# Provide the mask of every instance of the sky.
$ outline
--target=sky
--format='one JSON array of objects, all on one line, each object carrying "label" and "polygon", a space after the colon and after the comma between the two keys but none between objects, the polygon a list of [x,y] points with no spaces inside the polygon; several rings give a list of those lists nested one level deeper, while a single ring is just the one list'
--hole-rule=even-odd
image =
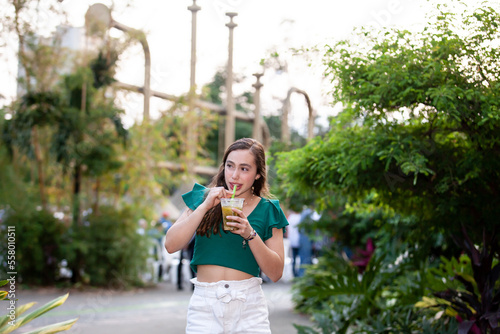
[{"label": "sky", "polygon": [[[316,45],[320,47],[348,37],[354,27],[367,26],[378,29],[388,25],[409,29],[416,29],[426,22],[425,14],[431,4],[426,0],[352,0],[348,1],[330,0],[198,0],[197,4],[202,8],[197,14],[197,52],[196,81],[198,88],[211,81],[216,71],[226,66],[228,55],[228,41],[229,31],[225,24],[229,22],[226,12],[239,13],[233,20],[238,26],[234,29],[233,72],[245,79],[233,88],[235,95],[244,91],[254,91],[251,84],[256,83],[252,73],[263,72],[260,60],[268,57],[272,51],[277,51],[287,63],[289,71],[280,73],[266,70],[261,80],[263,84],[261,91],[261,110],[264,115],[277,115],[288,90],[293,87],[307,91],[313,106],[324,125],[327,117],[339,109],[334,107],[328,93],[332,87],[323,76],[324,69],[318,57],[311,65],[304,59],[291,55],[289,49]],[[116,1],[112,15],[114,20],[129,27],[142,30],[146,33],[151,52],[151,89],[174,95],[185,94],[189,89],[191,50],[191,12],[186,8],[193,4],[192,0],[130,0]],[[142,48],[137,44],[126,52],[120,62],[116,77],[119,81],[141,86],[144,78],[144,61]],[[86,10],[97,1],[81,0],[64,0],[60,3],[68,13],[68,19],[72,26],[83,27]],[[0,104],[13,99],[15,94],[15,72],[12,67],[17,61],[11,56],[1,58],[0,71],[9,74],[9,78],[0,82],[0,92],[5,98]],[[127,114],[126,122],[130,124],[141,119],[143,103],[140,95],[129,94],[120,96],[120,101]],[[304,135],[307,111],[303,96],[293,95],[292,100],[292,112],[289,122]],[[154,118],[160,109],[166,109],[168,104],[154,97],[151,101],[151,114]],[[123,32],[113,29],[112,36],[119,36]],[[111,6],[112,1],[101,1],[104,5]]]}]

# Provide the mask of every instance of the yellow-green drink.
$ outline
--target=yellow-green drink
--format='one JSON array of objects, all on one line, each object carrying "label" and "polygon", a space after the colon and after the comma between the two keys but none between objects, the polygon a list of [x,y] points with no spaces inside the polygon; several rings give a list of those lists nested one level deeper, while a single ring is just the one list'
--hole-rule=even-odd
[{"label": "yellow-green drink", "polygon": [[221,203],[223,219],[223,229],[227,231],[230,231],[235,229],[234,227],[230,226],[227,225],[227,222],[234,222],[233,220],[229,220],[225,217],[230,216],[239,216],[231,209],[235,208],[241,210],[243,209],[244,198],[221,198]]}]

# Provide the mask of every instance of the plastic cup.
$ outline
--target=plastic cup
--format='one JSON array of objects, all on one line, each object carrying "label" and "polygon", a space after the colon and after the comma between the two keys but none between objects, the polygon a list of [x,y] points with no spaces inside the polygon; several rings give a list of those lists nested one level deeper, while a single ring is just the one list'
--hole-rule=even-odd
[{"label": "plastic cup", "polygon": [[223,219],[223,229],[226,231],[231,231],[236,229],[232,226],[228,226],[226,222],[236,222],[232,220],[229,220],[225,217],[230,216],[237,216],[237,214],[233,211],[233,207],[234,208],[241,210],[243,209],[244,199],[242,198],[221,198],[221,203]]}]

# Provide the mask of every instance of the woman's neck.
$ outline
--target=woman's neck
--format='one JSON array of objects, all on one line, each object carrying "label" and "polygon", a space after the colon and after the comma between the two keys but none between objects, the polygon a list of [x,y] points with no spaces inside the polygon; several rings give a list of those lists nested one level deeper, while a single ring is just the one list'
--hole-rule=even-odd
[{"label": "woman's neck", "polygon": [[254,196],[255,198],[254,192],[253,194],[253,189],[250,189],[241,194],[237,197],[244,198],[245,200],[245,202],[247,202],[253,199]]}]

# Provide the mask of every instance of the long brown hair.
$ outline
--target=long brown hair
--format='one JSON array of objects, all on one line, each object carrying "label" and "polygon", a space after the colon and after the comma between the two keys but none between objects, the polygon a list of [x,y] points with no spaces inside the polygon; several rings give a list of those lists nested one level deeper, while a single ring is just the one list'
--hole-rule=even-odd
[{"label": "long brown hair", "polygon": [[[219,167],[218,173],[213,177],[211,182],[208,187],[210,188],[223,186],[227,189],[225,177],[225,165],[229,154],[234,151],[241,150],[249,150],[254,157],[257,170],[257,175],[261,175],[258,179],[254,181],[253,188],[253,192],[256,196],[267,197],[271,197],[269,190],[269,186],[267,182],[267,173],[265,153],[263,145],[255,139],[249,138],[243,138],[236,141],[226,149],[222,162]],[[221,205],[219,203],[205,214],[197,230],[198,235],[210,236],[211,233],[216,234],[220,234],[220,228],[222,217]]]}]

